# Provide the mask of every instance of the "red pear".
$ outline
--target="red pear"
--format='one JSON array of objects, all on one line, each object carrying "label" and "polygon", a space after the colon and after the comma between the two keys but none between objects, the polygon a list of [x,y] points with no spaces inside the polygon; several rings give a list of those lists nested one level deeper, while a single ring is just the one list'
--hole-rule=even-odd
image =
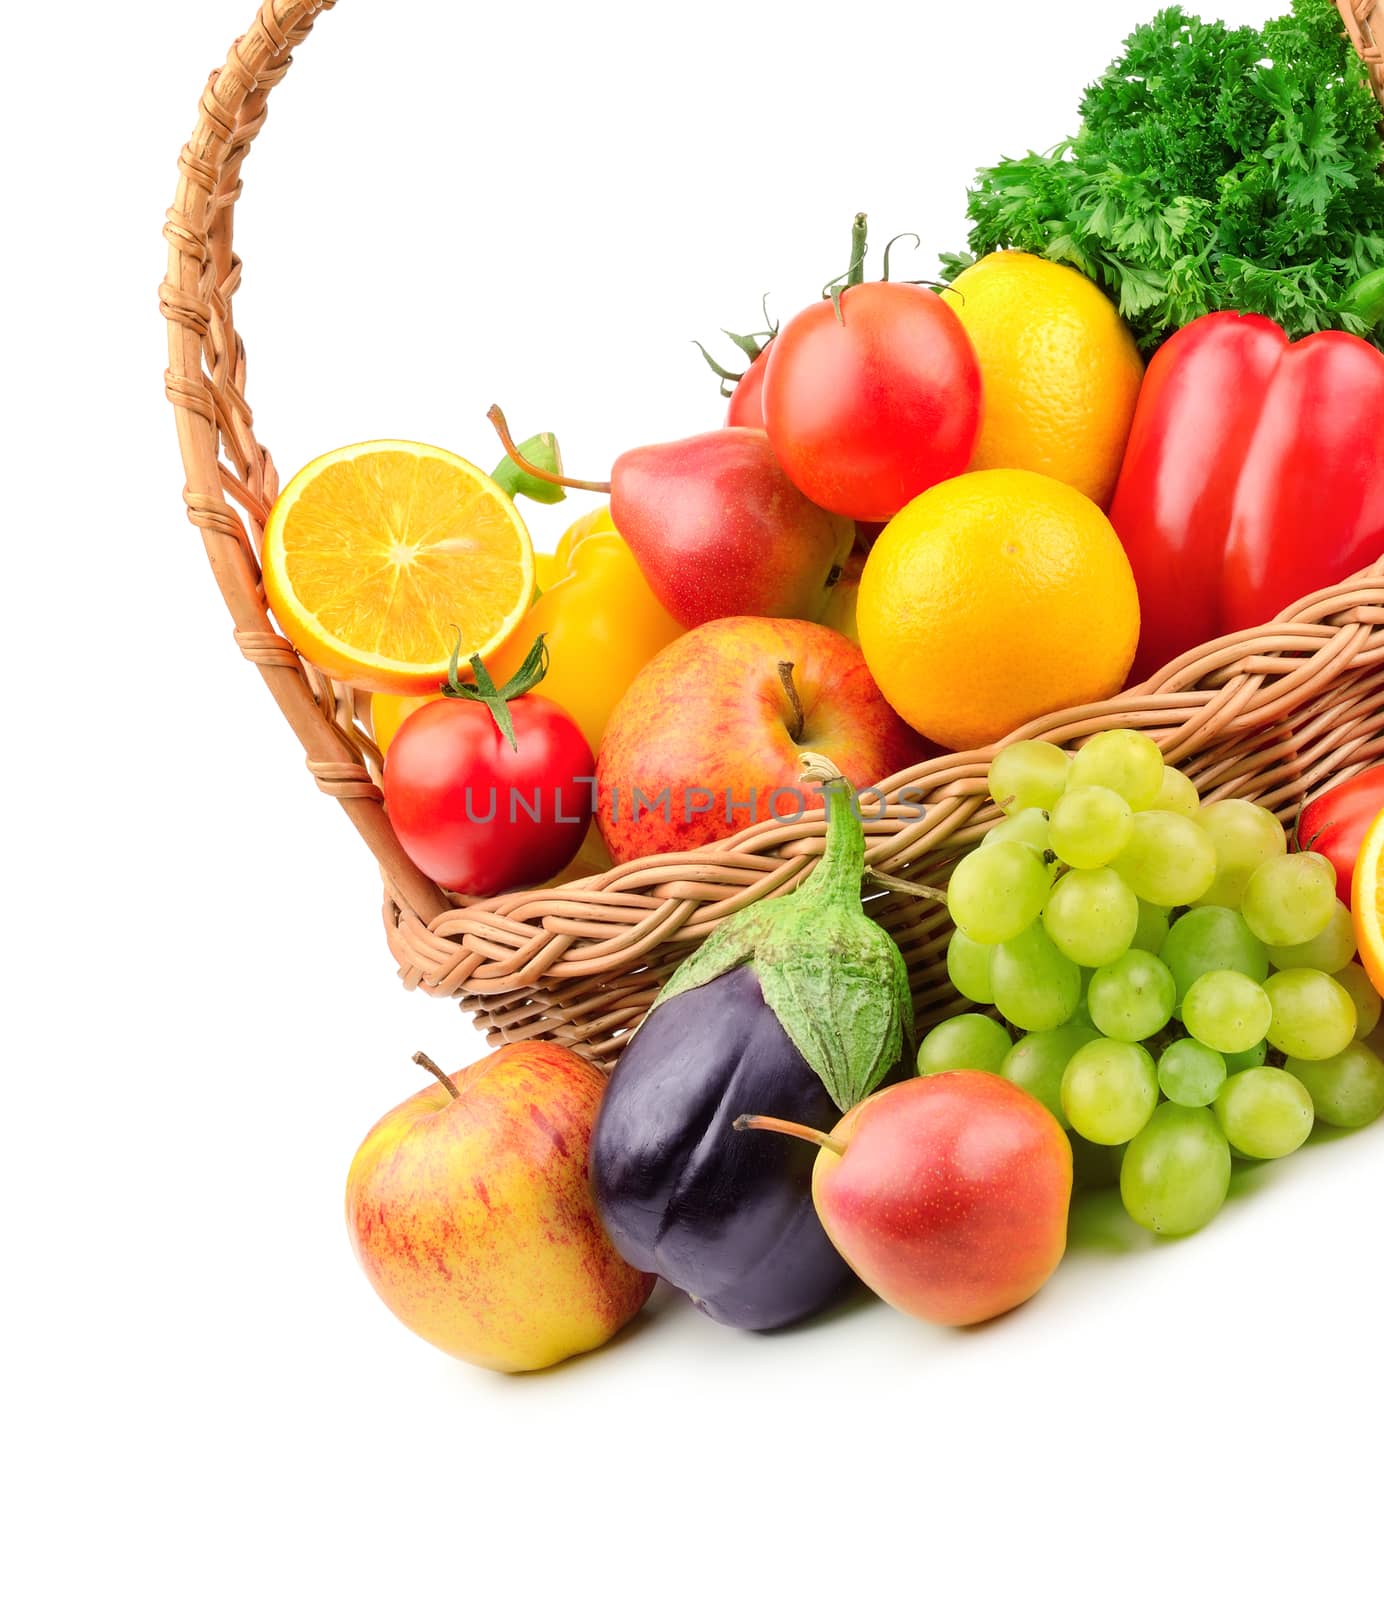
[{"label": "red pear", "polygon": [[611,518],[630,548],[651,589],[668,612],[687,628],[730,615],[819,619],[854,540],[854,523],[812,504],[789,480],[762,430],[730,426],[680,441],[642,446],[625,452],[615,461],[611,477]]},{"label": "red pear", "polygon": [[1071,1145],[1051,1113],[1019,1087],[989,1072],[957,1071],[913,1079],[875,1093],[848,1111],[829,1136],[766,1116],[740,1116],[735,1126],[794,1134],[821,1145],[812,1173],[814,1204],[827,1235],[861,1280],[890,1305],[924,1320],[949,1325],[973,1324],[1003,1313],[1033,1296],[1053,1272],[1064,1254],[1072,1178]]}]

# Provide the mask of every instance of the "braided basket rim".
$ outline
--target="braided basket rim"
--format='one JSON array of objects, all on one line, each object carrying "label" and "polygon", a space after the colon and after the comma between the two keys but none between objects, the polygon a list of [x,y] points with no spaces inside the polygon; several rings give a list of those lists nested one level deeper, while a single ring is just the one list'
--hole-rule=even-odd
[{"label": "braided basket rim", "polygon": [[[405,983],[441,995],[460,995],[506,1038],[556,1032],[602,1056],[645,1009],[663,973],[722,918],[749,901],[789,890],[821,852],[823,814],[757,824],[710,848],[628,862],[592,877],[467,903],[426,879],[404,855],[384,812],[378,751],[366,730],[360,698],[304,662],[275,628],[266,607],[257,558],[258,540],[279,486],[272,459],[256,438],[245,394],[245,348],[233,326],[232,305],[241,270],[231,240],[242,163],[265,120],[269,92],[284,78],[295,48],[336,0],[266,0],[203,91],[197,123],[179,158],[179,182],[164,228],[170,258],[159,296],[170,343],[166,393],[175,410],[188,517],[200,530],[242,653],[258,670],[299,739],[318,787],[337,800],[376,857],[385,883],[385,930]],[[879,873],[919,877],[978,840],[998,816],[985,791],[988,760],[998,745],[1037,735],[1065,746],[1113,724],[1149,728],[1171,761],[1192,762],[1207,792],[1223,792],[1252,770],[1265,801],[1281,807],[1384,756],[1384,557],[1347,581],[1304,598],[1267,626],[1212,640],[1109,700],[1044,716],[983,749],[943,755],[883,780],[878,787],[892,802],[867,824],[868,863]],[[1333,717],[1349,732],[1331,747],[1331,759],[1280,773],[1254,744],[1256,732],[1320,699],[1313,737],[1330,736]],[[1384,105],[1384,0],[1336,0],[1348,33]],[[944,940],[924,926],[911,961],[935,956]],[[927,816],[896,803],[904,787],[926,794]],[[1367,680],[1363,696],[1344,687],[1359,674]]]}]

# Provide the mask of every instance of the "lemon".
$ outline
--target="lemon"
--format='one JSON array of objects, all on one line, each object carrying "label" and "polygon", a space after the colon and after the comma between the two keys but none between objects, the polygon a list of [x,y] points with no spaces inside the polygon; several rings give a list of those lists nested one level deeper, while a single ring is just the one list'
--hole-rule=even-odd
[{"label": "lemon", "polygon": [[992,252],[961,273],[943,295],[959,317],[977,353],[982,376],[985,409],[971,469],[1019,468],[1044,474],[1077,489],[1104,508],[1113,494],[1143,374],[1143,363],[1131,333],[1104,292],[1077,270],[1022,252]]}]

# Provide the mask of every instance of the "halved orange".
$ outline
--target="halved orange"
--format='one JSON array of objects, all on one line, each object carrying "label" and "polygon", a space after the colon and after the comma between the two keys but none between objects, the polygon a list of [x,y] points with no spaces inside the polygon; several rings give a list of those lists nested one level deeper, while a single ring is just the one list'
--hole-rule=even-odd
[{"label": "halved orange", "polygon": [[1352,883],[1352,909],[1361,962],[1376,990],[1384,996],[1384,810],[1371,823],[1357,857]]},{"label": "halved orange", "polygon": [[330,676],[358,688],[400,695],[426,695],[444,678],[460,631],[460,661],[498,649],[531,603],[535,579],[534,554],[529,534],[511,499],[480,469],[446,450],[413,442],[386,440],[357,444],[324,455],[303,468],[281,492],[266,525],[261,557],[266,599],[282,630],[301,655]]}]

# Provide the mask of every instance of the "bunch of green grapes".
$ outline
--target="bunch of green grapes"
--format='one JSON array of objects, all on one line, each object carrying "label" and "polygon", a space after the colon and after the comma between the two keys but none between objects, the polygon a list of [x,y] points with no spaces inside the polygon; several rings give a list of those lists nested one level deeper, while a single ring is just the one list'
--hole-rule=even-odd
[{"label": "bunch of green grapes", "polygon": [[1384,1111],[1384,1042],[1380,1000],[1358,963],[1350,916],[1337,897],[1333,868],[1320,854],[1289,852],[1283,828],[1269,811],[1243,800],[1202,805],[1193,782],[1164,763],[1157,745],[1141,732],[1115,729],[1095,736],[1072,756],[1040,740],[1013,744],[997,754],[989,774],[990,793],[1005,814],[980,847],[957,863],[947,892],[955,928],[946,957],[951,982],[963,997],[997,1012],[953,1016],[924,1037],[917,1060],[920,1073],[970,1069],[996,1071],[1033,1094],[1073,1136],[1079,1154],[1099,1145],[1118,1153],[1123,1204],[1135,1220],[1160,1234],[1189,1234],[1215,1216],[1226,1196],[1233,1156],[1263,1160],[1289,1155],[1305,1141],[1316,1119],[1341,1127],[1361,1127]]}]

